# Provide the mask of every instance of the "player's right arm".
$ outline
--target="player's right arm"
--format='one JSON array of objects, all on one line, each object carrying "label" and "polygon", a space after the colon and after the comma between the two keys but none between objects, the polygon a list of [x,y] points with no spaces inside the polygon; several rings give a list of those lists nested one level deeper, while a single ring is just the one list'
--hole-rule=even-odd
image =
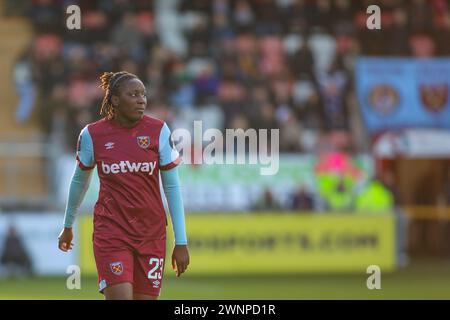
[{"label": "player's right arm", "polygon": [[59,236],[59,241],[58,245],[59,249],[66,252],[72,249],[73,234],[72,229],[74,221],[89,185],[92,177],[92,170],[95,166],[92,138],[89,133],[88,127],[85,127],[80,133],[77,146],[77,164],[70,184],[67,204],[64,219],[64,227]]}]

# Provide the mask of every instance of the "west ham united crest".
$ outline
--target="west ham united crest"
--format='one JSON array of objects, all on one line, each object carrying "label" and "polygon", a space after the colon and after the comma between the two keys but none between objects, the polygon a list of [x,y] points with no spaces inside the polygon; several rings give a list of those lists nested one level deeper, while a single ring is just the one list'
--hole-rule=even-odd
[{"label": "west ham united crest", "polygon": [[441,112],[445,107],[448,101],[449,95],[449,89],[447,83],[443,83],[439,84],[424,84],[420,86],[420,94],[422,103],[428,111],[432,112],[437,113]]},{"label": "west ham united crest", "polygon": [[122,262],[112,262],[114,263],[110,263],[110,267],[112,272],[116,275],[121,275],[123,272],[123,267]]},{"label": "west ham united crest", "polygon": [[138,136],[137,138],[137,142],[140,148],[147,149],[150,145],[150,137],[148,136]]}]

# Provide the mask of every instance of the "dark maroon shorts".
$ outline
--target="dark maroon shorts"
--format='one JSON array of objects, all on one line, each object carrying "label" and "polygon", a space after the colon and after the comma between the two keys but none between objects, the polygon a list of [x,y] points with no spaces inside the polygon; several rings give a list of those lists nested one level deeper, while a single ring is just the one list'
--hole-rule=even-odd
[{"label": "dark maroon shorts", "polygon": [[159,296],[161,288],[163,276],[166,248],[166,240],[131,240],[108,235],[99,235],[95,234],[93,238],[93,246],[99,281],[99,291],[103,293],[104,288],[121,283],[128,282],[133,284],[133,292],[146,295]]}]

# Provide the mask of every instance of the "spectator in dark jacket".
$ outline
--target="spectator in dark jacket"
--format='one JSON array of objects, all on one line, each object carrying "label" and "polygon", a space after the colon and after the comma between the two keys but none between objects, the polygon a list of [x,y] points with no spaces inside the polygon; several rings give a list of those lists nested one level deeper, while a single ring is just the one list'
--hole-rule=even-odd
[{"label": "spectator in dark jacket", "polygon": [[33,273],[32,267],[32,263],[30,258],[20,236],[17,231],[13,226],[10,226],[6,237],[3,252],[0,259],[0,263],[3,265],[7,275],[28,275]]}]

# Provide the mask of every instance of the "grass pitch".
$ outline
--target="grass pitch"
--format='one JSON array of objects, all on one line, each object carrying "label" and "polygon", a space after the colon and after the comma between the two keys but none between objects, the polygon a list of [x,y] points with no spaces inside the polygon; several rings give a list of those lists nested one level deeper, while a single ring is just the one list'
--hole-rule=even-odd
[{"label": "grass pitch", "polygon": [[[164,280],[162,292],[160,299],[189,300],[204,299],[208,300],[221,299],[259,299],[266,300],[287,299],[291,300],[308,299],[450,299],[450,261],[445,262],[417,262],[390,274],[381,274],[381,290],[367,290],[366,282],[369,275],[365,273],[355,274],[315,274],[283,275],[269,274],[265,276],[202,277],[186,274],[178,279],[168,275]],[[0,299],[49,299],[53,300],[72,299],[103,299],[103,295],[99,294],[97,290],[97,280],[93,277],[81,279],[81,290],[67,290],[65,277],[35,277],[35,278],[5,279],[0,279]]]}]

